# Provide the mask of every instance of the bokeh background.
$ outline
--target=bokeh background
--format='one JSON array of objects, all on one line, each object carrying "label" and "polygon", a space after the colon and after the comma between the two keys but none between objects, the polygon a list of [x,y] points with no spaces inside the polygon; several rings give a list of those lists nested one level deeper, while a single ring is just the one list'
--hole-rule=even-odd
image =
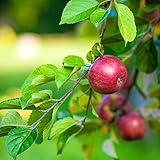
[{"label": "bokeh background", "polygon": [[[63,25],[59,26],[60,19],[62,11],[68,0],[29,0],[25,1],[19,0],[1,0],[0,3],[0,101],[7,99],[20,96],[20,87],[23,82],[30,72],[34,70],[38,66],[42,64],[51,63],[56,65],[60,65],[64,56],[72,54],[81,56],[85,58],[86,53],[92,47],[94,43],[98,41],[98,32],[94,26],[87,21],[73,25]],[[149,131],[145,139],[141,141],[128,143],[126,142],[121,142],[116,148],[121,160],[160,160],[159,152],[160,150],[160,138],[159,134]],[[77,139],[73,139],[66,147],[63,154],[59,156],[56,155],[56,145],[54,141],[46,141],[40,145],[34,145],[28,150],[20,155],[17,159],[20,160],[33,160],[37,159],[42,160],[65,160],[72,159],[83,160],[84,158],[83,153],[81,149],[82,145]],[[12,158],[8,154],[5,148],[5,138],[0,138],[0,160],[11,160]],[[96,150],[94,155],[91,158],[91,160],[103,159],[112,160],[102,152],[101,146],[99,146],[99,150]],[[20,112],[24,117],[28,117],[30,113]],[[7,111],[0,111],[0,118],[5,112]],[[60,91],[64,93],[64,90]]]}]

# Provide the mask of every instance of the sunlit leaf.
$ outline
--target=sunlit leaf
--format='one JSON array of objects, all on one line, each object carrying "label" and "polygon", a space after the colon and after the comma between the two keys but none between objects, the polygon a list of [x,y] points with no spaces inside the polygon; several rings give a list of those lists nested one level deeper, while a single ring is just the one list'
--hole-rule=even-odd
[{"label": "sunlit leaf", "polygon": [[55,80],[55,82],[58,88],[60,88],[69,78],[72,72],[72,68],[66,68],[62,67],[58,69],[56,73]]},{"label": "sunlit leaf", "polygon": [[90,21],[97,27],[98,27],[100,23],[104,21],[105,18],[109,15],[110,11],[111,10],[105,10],[101,8],[97,8],[90,16]]},{"label": "sunlit leaf", "polygon": [[42,84],[46,83],[55,79],[55,75],[57,70],[57,67],[51,64],[44,64],[46,65],[42,65],[37,68],[36,69],[36,70],[31,73],[27,78],[21,88],[22,92],[23,93],[28,91],[26,90],[32,89],[37,86]]},{"label": "sunlit leaf", "polygon": [[56,121],[52,127],[50,134],[50,138],[56,138],[57,137],[64,132],[69,128],[79,123],[74,119],[70,117],[68,117],[57,121]]},{"label": "sunlit leaf", "polygon": [[120,31],[120,32],[122,36],[125,41],[125,45],[128,43],[126,42],[131,42],[135,39],[136,35],[137,32],[136,27],[134,16],[132,12],[126,5],[118,3],[115,0],[114,3],[115,1],[115,5],[118,15],[118,24]]},{"label": "sunlit leaf", "polygon": [[11,110],[13,111],[8,111],[4,117],[2,119],[0,125],[0,137],[2,136],[6,136],[12,128],[14,128],[20,126],[25,126],[26,124],[20,115],[17,111]]},{"label": "sunlit leaf", "polygon": [[65,24],[63,23],[71,24],[76,23],[78,22],[86,19],[89,18],[89,17],[94,10],[98,7],[99,3],[95,0],[84,0],[86,1],[78,0],[73,0],[69,1],[67,5],[65,7],[63,11],[61,19],[60,24]]},{"label": "sunlit leaf", "polygon": [[0,102],[0,109],[21,109],[20,99],[18,98],[15,98],[6,100]]},{"label": "sunlit leaf", "polygon": [[83,59],[81,57],[73,55],[70,55],[66,57],[63,59],[63,62],[64,66],[70,67],[83,66],[85,64]]},{"label": "sunlit leaf", "polygon": [[21,101],[22,109],[26,108],[28,105],[39,103],[52,98],[52,91],[50,90],[43,90],[33,93],[28,92],[23,95],[20,99]]}]

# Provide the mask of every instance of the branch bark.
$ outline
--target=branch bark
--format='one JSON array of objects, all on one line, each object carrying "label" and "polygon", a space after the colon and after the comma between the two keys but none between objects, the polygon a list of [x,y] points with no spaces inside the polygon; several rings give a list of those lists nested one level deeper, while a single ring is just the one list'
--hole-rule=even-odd
[{"label": "branch bark", "polygon": [[59,104],[65,100],[68,96],[70,96],[73,91],[80,82],[86,75],[88,73],[88,69],[80,78],[78,78],[71,88],[57,101],[55,101],[57,102],[53,104],[50,108],[46,110],[42,116],[29,127],[33,128],[36,128],[46,115],[52,110]]},{"label": "branch bark", "polygon": [[[107,22],[107,16],[103,23],[100,35],[100,43],[102,44],[104,38],[105,30],[106,32]],[[113,0],[110,0],[109,7],[108,5],[107,9],[111,9],[113,2]],[[103,2],[102,2],[104,6],[105,4],[106,3],[107,5],[107,2]]]}]

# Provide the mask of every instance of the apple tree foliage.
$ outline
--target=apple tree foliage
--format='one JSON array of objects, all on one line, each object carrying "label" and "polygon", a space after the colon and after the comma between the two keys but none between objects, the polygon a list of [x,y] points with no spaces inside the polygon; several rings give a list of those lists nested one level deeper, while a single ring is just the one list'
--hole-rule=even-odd
[{"label": "apple tree foliage", "polygon": [[[57,144],[57,154],[61,154],[67,143],[74,137],[79,138],[83,145],[84,154],[92,154],[88,148],[97,146],[94,145],[93,138],[98,137],[102,137],[97,139],[98,146],[109,156],[118,159],[114,146],[117,142],[119,138],[114,127],[114,121],[108,124],[101,122],[97,113],[97,106],[103,95],[97,93],[91,89],[87,79],[87,74],[90,66],[94,61],[98,57],[105,54],[110,54],[118,57],[124,62],[127,67],[129,76],[133,82],[130,87],[126,87],[119,91],[124,93],[127,101],[133,98],[132,93],[135,89],[139,97],[143,98],[143,105],[139,104],[142,107],[136,106],[136,111],[141,114],[150,128],[156,131],[160,131],[160,124],[159,120],[160,116],[160,40],[160,5],[159,0],[152,0],[140,1],[130,0],[126,1],[120,0],[107,0],[103,1],[93,0],[70,0],[63,10],[60,25],[65,24],[72,24],[87,20],[90,20],[100,33],[100,37],[99,42],[95,43],[91,49],[86,55],[87,62],[79,56],[71,55],[64,57],[61,68],[51,64],[45,64],[38,67],[27,77],[21,87],[21,97],[10,99],[0,102],[0,110],[6,109],[10,110],[2,119],[0,123],[0,136],[7,136],[6,143],[6,147],[9,154],[14,160],[20,154],[26,150],[34,144],[41,144],[46,139],[54,139]],[[31,110],[31,115],[26,123],[16,110]],[[60,88],[71,86],[61,97],[57,98],[53,96],[57,94]],[[41,87],[50,82],[57,85],[57,90],[45,89]],[[69,101],[65,111],[60,108],[68,97]],[[148,83],[144,83],[147,79]],[[70,85],[69,80],[72,85]]]}]

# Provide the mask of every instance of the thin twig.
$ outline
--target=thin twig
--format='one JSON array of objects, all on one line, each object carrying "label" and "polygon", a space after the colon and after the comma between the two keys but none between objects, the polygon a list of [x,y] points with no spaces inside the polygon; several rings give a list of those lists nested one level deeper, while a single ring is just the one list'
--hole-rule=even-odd
[{"label": "thin twig", "polygon": [[102,45],[103,37],[104,39],[104,34],[106,30],[107,24],[107,18],[106,18],[103,23],[101,35],[100,33],[100,42]]},{"label": "thin twig", "polygon": [[138,91],[142,96],[144,99],[147,99],[147,96],[145,94],[137,84],[135,82],[135,86]]},{"label": "thin twig", "polygon": [[88,69],[80,78],[78,78],[71,88],[55,103],[48,109],[47,109],[41,117],[30,126],[32,128],[36,128],[39,123],[41,123],[41,122],[46,115],[60,103],[66,99],[73,91],[80,82],[86,75],[88,73]]},{"label": "thin twig", "polygon": [[90,102],[92,97],[92,88],[90,88],[89,98],[88,101],[85,114],[84,117],[85,118],[82,120],[81,124],[82,126],[85,122],[88,114]]},{"label": "thin twig", "polygon": [[[100,35],[100,42],[102,45],[103,38],[104,40],[104,35],[106,30],[107,24],[107,17],[106,17],[103,23]],[[113,2],[113,0],[110,0],[110,1],[109,5],[107,9],[111,9]],[[105,3],[105,2],[104,1],[104,3]],[[107,3],[107,2],[106,1],[106,3]]]}]

